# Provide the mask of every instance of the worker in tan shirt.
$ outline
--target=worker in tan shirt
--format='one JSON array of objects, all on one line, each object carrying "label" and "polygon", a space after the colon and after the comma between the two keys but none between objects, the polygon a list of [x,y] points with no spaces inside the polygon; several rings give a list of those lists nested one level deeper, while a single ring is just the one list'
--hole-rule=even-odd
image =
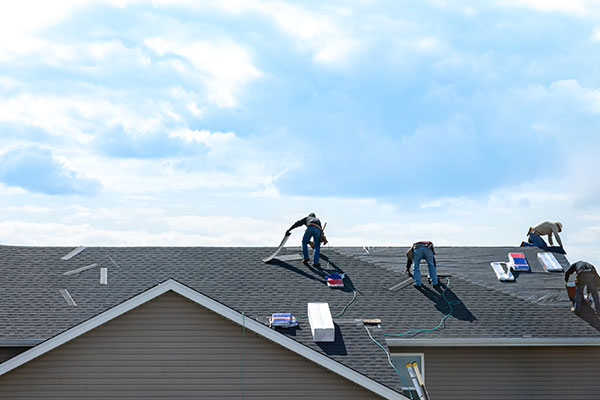
[{"label": "worker in tan shirt", "polygon": [[562,230],[562,225],[560,222],[556,222],[544,221],[534,226],[529,228],[528,235],[528,242],[532,245],[544,248],[549,247],[545,242],[541,236],[548,236],[548,240],[550,244],[550,246],[554,246],[553,240],[553,236],[555,237],[558,244],[562,249],[563,245],[559,234]]}]

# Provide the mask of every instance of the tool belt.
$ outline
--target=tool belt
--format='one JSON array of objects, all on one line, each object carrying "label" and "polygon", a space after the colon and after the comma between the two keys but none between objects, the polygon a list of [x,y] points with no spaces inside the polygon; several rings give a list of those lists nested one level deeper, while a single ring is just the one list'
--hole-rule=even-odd
[{"label": "tool belt", "polygon": [[[319,228],[321,231],[319,242],[325,245],[326,243],[327,245],[328,241],[325,235],[322,227],[316,224],[310,223],[306,225],[308,226],[313,226]],[[311,248],[314,248],[314,243],[311,241],[309,244]]]},{"label": "tool belt", "polygon": [[414,244],[414,249],[420,249],[418,248],[428,247],[432,246],[432,243],[430,242],[418,242]]}]

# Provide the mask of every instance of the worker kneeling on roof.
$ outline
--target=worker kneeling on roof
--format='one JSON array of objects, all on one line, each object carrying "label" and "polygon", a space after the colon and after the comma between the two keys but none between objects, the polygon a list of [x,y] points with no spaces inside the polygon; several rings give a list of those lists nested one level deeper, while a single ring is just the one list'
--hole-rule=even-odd
[{"label": "worker kneeling on roof", "polygon": [[[559,222],[544,221],[528,229],[528,242],[522,242],[520,246],[536,246],[546,250],[555,251],[565,254],[559,232],[562,232],[562,224]],[[549,247],[541,236],[547,236],[550,245]],[[554,246],[553,237],[556,238],[559,248],[550,246]]]},{"label": "worker kneeling on roof", "polygon": [[581,306],[583,299],[584,287],[587,287],[587,290],[593,297],[596,314],[599,314],[600,310],[600,305],[598,293],[598,289],[600,286],[600,278],[594,266],[587,262],[579,261],[572,264],[569,269],[565,273],[565,283],[567,283],[571,274],[575,272],[576,274],[576,289],[575,296],[573,300],[574,306],[570,309],[577,314],[579,314],[581,310]]},{"label": "worker kneeling on roof", "polygon": [[319,259],[320,255],[320,247],[321,243],[327,243],[326,239],[323,233],[321,222],[314,213],[310,213],[310,214],[294,223],[285,233],[290,235],[290,231],[305,224],[307,228],[306,229],[302,241],[303,263],[307,264],[309,262],[308,249],[308,244],[312,238],[314,242],[313,253],[313,262],[315,267],[320,267]]},{"label": "worker kneeling on roof", "polygon": [[430,279],[432,284],[435,286],[439,284],[436,268],[435,253],[433,243],[429,241],[420,241],[413,244],[406,254],[407,258],[407,272],[410,276],[410,268],[411,264],[414,264],[412,276],[413,276],[414,284],[419,289],[422,285],[420,269],[420,262],[423,258],[427,261]]}]

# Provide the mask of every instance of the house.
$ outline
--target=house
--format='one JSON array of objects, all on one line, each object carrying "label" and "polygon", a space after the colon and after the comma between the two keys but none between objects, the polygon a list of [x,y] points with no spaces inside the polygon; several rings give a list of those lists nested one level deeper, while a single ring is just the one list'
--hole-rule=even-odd
[{"label": "house", "polygon": [[[581,318],[571,313],[562,274],[545,272],[537,259],[538,248],[462,247],[436,248],[442,287],[417,290],[403,274],[405,248],[328,248],[323,251],[322,270],[302,265],[295,249],[285,249],[291,256],[265,265],[261,260],[272,248],[144,247],[91,247],[72,252],[73,248],[0,246],[0,268],[3,278],[0,284],[0,398],[320,398],[393,399],[416,398],[404,368],[405,361],[418,361],[432,399],[573,399],[594,397],[598,387],[595,376],[600,352],[599,323],[588,307]],[[335,324],[335,342],[314,342],[306,314],[308,302],[328,302]],[[521,273],[513,283],[499,282],[489,264],[494,261],[506,261],[509,251],[524,251],[533,272]],[[301,322],[298,328],[268,328],[268,315],[277,312],[292,312]],[[324,279],[325,270],[346,272],[345,288],[329,289]],[[555,255],[563,268],[569,264],[565,256]],[[364,325],[366,319],[381,319],[381,324]],[[396,369],[389,364],[387,354],[379,345],[391,353]]]}]

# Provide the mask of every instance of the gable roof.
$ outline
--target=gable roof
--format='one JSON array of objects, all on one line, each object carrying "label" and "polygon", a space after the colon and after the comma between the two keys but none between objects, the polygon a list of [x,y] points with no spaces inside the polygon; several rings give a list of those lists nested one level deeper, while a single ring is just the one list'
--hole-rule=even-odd
[{"label": "gable roof", "polygon": [[387,399],[407,399],[391,389],[287,337],[268,327],[249,318],[245,318],[245,315],[230,308],[174,280],[170,279],[121,303],[71,328],[16,356],[0,365],[0,376],[52,350],[69,341],[167,292],[172,291],[214,312],[237,324],[270,340],[338,374]]},{"label": "gable roof", "polygon": [[[395,338],[383,335],[435,327],[450,309],[440,292],[429,289],[417,291],[403,273],[406,262],[404,255],[407,247],[378,248],[368,254],[358,248],[322,248],[322,270],[305,266],[298,260],[264,264],[261,259],[272,252],[274,248],[146,247],[89,247],[69,260],[60,259],[74,248],[0,246],[0,270],[5,278],[0,283],[3,295],[0,299],[0,344],[16,340],[45,340],[110,309],[162,282],[175,280],[262,325],[268,325],[267,316],[275,312],[290,312],[299,317],[305,316],[307,302],[328,302],[336,325],[336,341],[332,343],[314,343],[306,320],[301,320],[299,329],[277,330],[280,334],[387,387],[400,391],[401,385],[384,352],[372,342],[360,320],[379,317],[384,323],[368,329],[378,342],[390,345],[426,345],[432,343],[451,345],[530,345],[599,344],[599,328],[570,313],[562,273],[545,273],[535,257],[540,250],[504,247],[436,247],[439,273],[448,277],[441,280],[448,283],[447,299],[460,302],[439,329]],[[497,281],[489,263],[493,261],[507,261],[508,252],[524,250],[534,272],[519,276],[516,283],[506,284]],[[347,274],[345,289],[328,289],[323,276],[326,270],[341,270]],[[59,289],[67,289],[77,306],[68,306]],[[108,268],[108,285],[99,284],[100,268]],[[283,253],[298,254],[298,248],[286,248]],[[564,256],[556,256],[565,267],[569,263]],[[555,294],[555,301],[543,296],[550,292]],[[93,265],[97,265],[68,275],[63,274]]]}]

